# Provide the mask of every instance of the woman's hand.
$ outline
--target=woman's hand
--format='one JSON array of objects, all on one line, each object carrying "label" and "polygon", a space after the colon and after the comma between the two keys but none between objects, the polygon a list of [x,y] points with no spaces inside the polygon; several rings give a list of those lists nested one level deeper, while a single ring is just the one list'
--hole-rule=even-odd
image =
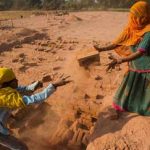
[{"label": "woman's hand", "polygon": [[107,72],[110,70],[114,69],[117,63],[117,61],[113,61],[115,60],[112,61],[105,66],[107,66],[106,71]]},{"label": "woman's hand", "polygon": [[104,48],[99,46],[100,45],[96,43],[94,45],[93,43],[93,47],[98,51],[101,52],[105,49]]},{"label": "woman's hand", "polygon": [[113,61],[106,65],[107,66],[108,66],[106,70],[107,71],[111,70],[109,69],[114,69],[117,64],[120,64],[125,62],[129,62],[138,58],[142,56],[144,54],[142,52],[138,51],[134,53],[133,53],[130,55],[126,57],[122,58],[115,58],[114,56],[110,55],[109,58],[110,59]]},{"label": "woman's hand", "polygon": [[118,47],[119,47],[119,45],[113,44],[109,44],[105,46],[99,46],[99,44],[95,42],[94,41],[93,47],[100,52],[104,51],[108,51],[113,50]]},{"label": "woman's hand", "polygon": [[106,65],[107,66],[106,71],[108,72],[110,70],[115,69],[115,67],[117,64],[121,64],[123,61],[123,59],[113,59],[111,62]]}]

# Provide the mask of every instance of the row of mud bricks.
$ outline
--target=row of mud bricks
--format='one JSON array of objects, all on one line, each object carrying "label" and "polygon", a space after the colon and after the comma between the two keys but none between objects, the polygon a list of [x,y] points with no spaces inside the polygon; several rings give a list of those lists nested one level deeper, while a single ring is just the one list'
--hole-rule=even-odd
[{"label": "row of mud bricks", "polygon": [[55,146],[53,147],[56,149],[61,147],[59,146],[62,146],[69,150],[69,149],[76,150],[85,150],[89,142],[91,134],[93,133],[95,124],[97,120],[97,118],[96,117],[91,115],[90,113],[84,112],[80,109],[78,109],[75,113],[71,115],[71,114],[66,118],[61,120],[61,121],[58,126],[57,130],[54,134],[50,140],[50,143]]}]

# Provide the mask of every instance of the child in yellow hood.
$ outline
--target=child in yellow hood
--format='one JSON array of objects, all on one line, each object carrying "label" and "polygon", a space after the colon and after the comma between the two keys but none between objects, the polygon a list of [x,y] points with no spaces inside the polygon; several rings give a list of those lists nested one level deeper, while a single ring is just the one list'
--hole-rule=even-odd
[{"label": "child in yellow hood", "polygon": [[5,127],[6,121],[8,119],[6,119],[9,114],[9,111],[15,109],[19,108],[23,108],[27,106],[28,105],[37,103],[42,102],[48,98],[56,89],[58,86],[62,86],[70,82],[69,80],[63,79],[55,83],[51,84],[50,84],[41,92],[30,96],[24,95],[23,97],[20,93],[20,92],[29,91],[34,91],[39,84],[39,82],[38,81],[28,86],[18,86],[18,81],[12,69],[6,68],[0,68],[0,133],[5,135],[9,135],[9,130]]}]

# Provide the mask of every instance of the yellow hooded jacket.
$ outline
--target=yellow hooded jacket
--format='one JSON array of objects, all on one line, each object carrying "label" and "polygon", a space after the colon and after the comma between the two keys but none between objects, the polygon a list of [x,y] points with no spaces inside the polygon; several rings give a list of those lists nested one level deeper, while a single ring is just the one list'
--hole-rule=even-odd
[{"label": "yellow hooded jacket", "polygon": [[[4,107],[2,108],[6,107],[12,109],[21,108],[25,107],[25,105],[23,101],[22,97],[16,89],[12,89],[11,87],[7,87],[5,88],[0,88],[0,107]],[[7,68],[0,68],[0,86],[4,83],[11,81],[16,78],[14,73],[11,69]]]}]

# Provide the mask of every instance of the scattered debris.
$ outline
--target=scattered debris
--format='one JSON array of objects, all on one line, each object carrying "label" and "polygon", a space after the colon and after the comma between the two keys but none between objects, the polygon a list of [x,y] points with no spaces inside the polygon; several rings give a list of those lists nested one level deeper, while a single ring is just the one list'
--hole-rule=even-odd
[{"label": "scattered debris", "polygon": [[45,48],[41,47],[39,47],[34,50],[38,51],[45,51]]},{"label": "scattered debris", "polygon": [[96,95],[96,99],[103,99],[105,97],[102,95]]},{"label": "scattered debris", "polygon": [[71,15],[66,18],[66,22],[77,21],[83,21],[83,19],[75,15]]},{"label": "scattered debris", "polygon": [[69,50],[74,50],[74,48],[75,47],[71,46],[70,45]]},{"label": "scattered debris", "polygon": [[55,15],[58,16],[70,15],[69,14],[69,12],[67,11],[57,11],[59,10],[55,11]]},{"label": "scattered debris", "polygon": [[52,81],[52,79],[50,75],[46,75],[42,78],[42,82],[48,82]]},{"label": "scattered debris", "polygon": [[14,48],[20,48],[24,47],[20,44],[16,45],[15,44]]},{"label": "scattered debris", "polygon": [[24,53],[20,53],[18,57],[23,58],[27,57],[26,56]]},{"label": "scattered debris", "polygon": [[103,80],[101,79],[103,78],[98,75],[96,75],[95,78],[95,80]]},{"label": "scattered debris", "polygon": [[84,97],[85,100],[90,99],[90,96],[87,94],[85,94]]},{"label": "scattered debris", "polygon": [[59,66],[55,66],[57,67],[53,67],[53,69],[54,71],[59,70],[62,68]]},{"label": "scattered debris", "polygon": [[12,62],[15,63],[19,61],[19,59],[13,59]]},{"label": "scattered debris", "polygon": [[56,56],[56,61],[63,61],[64,59],[65,58],[59,57],[61,56]]}]

